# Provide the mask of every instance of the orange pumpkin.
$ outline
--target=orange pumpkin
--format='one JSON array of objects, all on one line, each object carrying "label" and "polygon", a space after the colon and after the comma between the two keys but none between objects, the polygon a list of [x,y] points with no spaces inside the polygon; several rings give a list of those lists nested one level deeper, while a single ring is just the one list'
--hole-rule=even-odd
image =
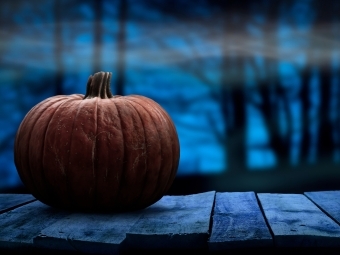
[{"label": "orange pumpkin", "polygon": [[51,206],[68,209],[85,210],[118,211],[140,209],[148,206],[159,200],[169,189],[176,175],[179,161],[179,141],[175,127],[170,117],[161,106],[149,98],[137,95],[121,96],[112,96],[110,89],[111,72],[98,72],[88,79],[86,95],[75,94],[67,96],[61,95],[48,98],[38,104],[29,111],[23,120],[17,132],[14,151],[15,164],[20,177],[27,188],[39,201]]}]

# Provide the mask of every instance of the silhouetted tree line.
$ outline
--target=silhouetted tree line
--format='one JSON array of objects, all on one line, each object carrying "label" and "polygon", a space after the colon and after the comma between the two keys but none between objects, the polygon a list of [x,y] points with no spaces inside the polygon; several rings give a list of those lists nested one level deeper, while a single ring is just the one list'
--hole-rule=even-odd
[{"label": "silhouetted tree line", "polygon": [[[277,158],[276,167],[283,169],[297,163],[315,163],[319,160],[333,161],[340,158],[340,67],[336,56],[340,57],[339,48],[340,35],[339,20],[340,6],[339,1],[295,0],[253,0],[225,1],[211,0],[189,1],[181,0],[171,1],[151,0],[143,2],[145,10],[156,11],[160,17],[165,16],[175,23],[195,22],[202,23],[202,29],[211,30],[209,38],[202,38],[202,42],[216,38],[216,47],[220,47],[220,69],[221,75],[218,81],[212,80],[205,74],[205,61],[210,60],[201,52],[195,50],[188,39],[184,37],[195,57],[193,61],[176,63],[176,65],[189,73],[193,74],[212,90],[206,97],[219,103],[225,126],[223,133],[219,132],[211,119],[211,128],[224,146],[228,172],[247,171],[247,149],[272,150]],[[125,95],[128,43],[128,22],[132,19],[138,20],[142,18],[132,16],[130,9],[135,2],[126,0],[117,0],[117,26],[115,50],[116,54],[116,61],[113,67],[118,73],[112,82],[117,94]],[[54,61],[56,66],[54,84],[55,94],[65,94],[63,86],[65,70],[62,53],[67,43],[63,34],[64,10],[82,1],[54,1]],[[103,53],[101,48],[104,33],[101,22],[104,10],[105,0],[88,1],[93,11],[93,36],[93,72],[100,71]],[[250,117],[248,107],[259,113],[264,122],[269,141],[260,145],[247,145],[246,131],[250,128],[247,121]],[[287,134],[281,135],[282,124],[279,120],[280,113],[286,117]],[[293,41],[299,51],[291,53],[284,51],[287,43]],[[322,42],[326,42],[330,48],[322,48]],[[8,144],[7,140],[0,144],[1,149]],[[191,102],[180,102],[182,98],[177,101],[182,106]],[[157,44],[167,48],[161,40]],[[292,54],[291,59],[286,60],[288,54]],[[251,46],[254,41],[260,45]],[[182,54],[174,50],[173,54]],[[298,63],[302,58],[304,63]]]}]

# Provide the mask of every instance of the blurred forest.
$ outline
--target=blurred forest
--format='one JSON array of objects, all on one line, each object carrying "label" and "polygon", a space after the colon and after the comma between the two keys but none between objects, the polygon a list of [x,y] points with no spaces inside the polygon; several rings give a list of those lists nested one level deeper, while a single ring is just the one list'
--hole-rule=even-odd
[{"label": "blurred forest", "polygon": [[[27,112],[37,103],[48,97],[60,94],[84,93],[88,76],[99,71],[113,72],[111,87],[112,93],[122,95],[139,94],[152,98],[168,111],[176,126],[180,138],[181,154],[178,177],[202,176],[200,180],[213,176],[216,189],[231,185],[231,181],[248,176],[241,189],[259,188],[263,184],[259,178],[266,178],[265,173],[287,173],[286,184],[301,172],[301,180],[310,172],[314,183],[322,174],[329,179],[340,180],[340,0],[271,0],[235,1],[199,0],[195,1],[175,0],[170,1],[154,0],[99,0],[93,1],[67,0],[13,0],[0,1],[0,191],[21,185],[13,160],[13,145],[17,128]],[[215,186],[206,184],[207,190]],[[260,173],[255,177],[248,174]],[[235,184],[231,188],[239,187]]]}]

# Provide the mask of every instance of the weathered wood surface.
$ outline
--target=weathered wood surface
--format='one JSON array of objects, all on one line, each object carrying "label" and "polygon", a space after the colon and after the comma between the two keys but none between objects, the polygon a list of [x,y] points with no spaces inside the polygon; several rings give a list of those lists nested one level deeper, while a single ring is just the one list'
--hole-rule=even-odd
[{"label": "weathered wood surface", "polygon": [[28,203],[32,202],[36,200],[32,195],[28,194],[0,194],[0,214],[13,209],[21,206]]},{"label": "weathered wood surface", "polygon": [[59,250],[77,251],[86,253],[107,254],[119,254],[122,249],[122,244],[126,237],[126,233],[141,215],[141,211],[136,211],[138,212],[113,214],[90,214],[76,213],[68,216],[58,221],[41,231],[41,234],[34,239],[34,244],[38,247]]},{"label": "weathered wood surface", "polygon": [[325,214],[305,196],[301,194],[265,194],[258,194],[258,197],[263,208],[265,216],[267,219],[274,236],[275,245],[279,247],[340,247],[340,226]]},{"label": "weathered wood surface", "polygon": [[207,241],[209,234],[210,218],[214,201],[215,191],[185,196],[167,196],[145,210],[140,218],[127,233],[127,244],[130,248],[141,249],[207,249]]},{"label": "weathered wood surface", "polygon": [[61,218],[66,216],[68,214],[67,212],[58,210],[48,206],[38,201],[35,201],[12,210],[4,213],[0,215],[0,247],[7,248],[14,247],[12,248],[23,247],[31,247],[33,244],[33,238],[39,234],[41,230],[45,228]]},{"label": "weathered wood surface", "polygon": [[330,216],[333,220],[337,221],[338,224],[340,224],[340,191],[322,191],[318,192],[305,192],[304,194],[309,198]]},{"label": "weathered wood surface", "polygon": [[213,191],[187,196],[166,196],[156,203],[146,209],[129,213],[113,214],[103,214],[77,213],[59,210],[45,205],[38,201],[31,202],[32,196],[28,195],[0,195],[0,207],[7,211],[0,214],[0,253],[5,249],[47,248],[53,251],[75,251],[87,253],[106,254],[113,254],[131,252],[138,250],[156,251],[170,249],[176,252],[193,250],[211,252],[227,250],[243,249],[293,247],[340,247],[340,226],[332,218],[339,220],[340,191],[314,192],[306,192],[305,195],[299,194],[258,194],[258,201],[254,192],[233,192],[217,193]]},{"label": "weathered wood surface", "polygon": [[[208,237],[210,216],[215,192],[209,192],[200,194],[185,196],[166,196],[153,205],[143,210],[129,213],[111,214],[88,214],[76,213],[68,216],[58,221],[41,231],[40,235],[34,238],[34,243],[37,247],[102,254],[118,254],[124,250],[124,245],[130,248],[145,248],[149,249],[168,248],[199,247],[206,244],[206,240]],[[124,241],[126,237],[126,245]]]},{"label": "weathered wood surface", "polygon": [[233,248],[266,247],[273,246],[273,240],[257,201],[254,192],[226,192],[224,193],[216,193],[215,205],[213,215],[212,230],[209,241],[209,250],[214,251],[218,251]]}]

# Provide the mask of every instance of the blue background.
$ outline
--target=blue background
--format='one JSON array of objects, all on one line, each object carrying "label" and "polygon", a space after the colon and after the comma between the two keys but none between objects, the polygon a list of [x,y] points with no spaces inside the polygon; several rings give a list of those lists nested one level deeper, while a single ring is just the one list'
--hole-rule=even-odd
[{"label": "blue background", "polygon": [[13,160],[13,145],[17,128],[27,112],[36,104],[46,98],[59,94],[84,93],[88,76],[99,71],[113,72],[111,87],[113,94],[139,94],[152,98],[165,108],[175,123],[180,138],[181,152],[179,170],[173,192],[191,192],[205,190],[241,190],[270,191],[292,189],[340,188],[340,69],[340,2],[336,0],[321,1],[311,0],[199,1],[123,0],[78,1],[74,0],[0,1],[0,191],[7,191],[22,187]]}]

